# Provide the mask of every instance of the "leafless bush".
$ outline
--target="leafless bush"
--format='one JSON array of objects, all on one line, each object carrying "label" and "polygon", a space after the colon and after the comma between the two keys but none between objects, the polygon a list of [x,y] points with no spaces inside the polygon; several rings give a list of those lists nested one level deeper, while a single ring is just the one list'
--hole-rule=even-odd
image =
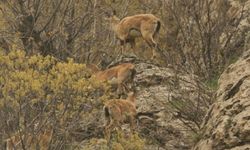
[{"label": "leafless bush", "polygon": [[231,5],[230,1],[217,0],[219,1],[211,0],[188,0],[180,1],[171,0],[169,1],[165,1],[163,6],[166,11],[166,19],[164,19],[167,31],[165,40],[167,40],[168,45],[164,45],[165,49],[169,49],[169,52],[176,56],[175,52],[179,55],[179,59],[174,59],[172,63],[185,65],[193,70],[197,74],[204,77],[206,79],[212,78],[216,75],[229,63],[241,53],[245,36],[243,34],[247,28],[240,28],[239,26],[242,20],[246,18],[248,14],[244,6],[244,2],[237,7]]}]

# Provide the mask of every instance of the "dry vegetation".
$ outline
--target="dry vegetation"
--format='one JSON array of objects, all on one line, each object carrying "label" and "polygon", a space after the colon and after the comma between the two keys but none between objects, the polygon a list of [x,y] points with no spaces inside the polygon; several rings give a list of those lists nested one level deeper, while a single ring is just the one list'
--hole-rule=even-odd
[{"label": "dry vegetation", "polygon": [[[92,144],[88,145],[89,149],[93,149],[92,145],[96,145],[95,138],[102,138],[103,123],[101,119],[103,114],[102,109],[104,102],[111,98],[112,93],[110,89],[110,85],[105,82],[99,82],[94,78],[90,78],[91,72],[85,64],[95,63],[101,68],[105,68],[115,60],[121,48],[110,26],[110,22],[104,19],[108,13],[115,9],[119,18],[142,13],[151,13],[160,18],[162,25],[156,40],[161,50],[157,56],[152,62],[165,66],[174,66],[176,70],[184,68],[195,75],[212,87],[216,87],[216,79],[226,66],[236,60],[243,50],[246,34],[250,29],[239,24],[248,14],[244,7],[246,0],[235,0],[239,7],[231,6],[229,1],[221,0],[159,0],[155,1],[145,0],[23,0],[0,0],[0,7],[0,115],[1,119],[0,126],[0,147],[4,146],[5,140],[15,135],[20,139],[19,146],[23,149],[34,147],[34,143],[39,143],[40,137],[46,129],[53,130],[49,143],[45,149],[71,149],[80,148],[80,142],[84,139],[92,139]],[[145,141],[137,134],[128,135],[117,132],[110,146],[114,149],[142,149]],[[152,55],[151,48],[140,38],[136,38],[136,55],[142,59],[149,59]],[[192,122],[199,128],[205,112],[197,107],[197,111],[192,109],[189,116],[182,116]],[[181,103],[172,103],[173,109],[179,110],[184,114],[192,108],[192,103],[185,106]],[[43,145],[35,144],[42,150]],[[102,147],[103,150],[109,147]]]},{"label": "dry vegetation", "polygon": [[[120,47],[110,27],[110,22],[105,20],[106,14],[112,12],[112,9],[116,10],[118,18],[121,18],[140,13],[152,13],[162,20],[162,28],[157,40],[165,56],[161,57],[162,61],[168,64],[179,64],[188,66],[196,73],[208,79],[220,72],[223,68],[240,54],[241,50],[234,48],[243,46],[246,28],[239,28],[240,21],[246,16],[247,12],[244,8],[245,1],[235,1],[241,5],[240,7],[231,6],[229,1],[219,0],[180,0],[176,1],[172,0],[149,1],[145,0],[108,0],[102,1],[92,0],[56,0],[52,1],[46,0],[42,1],[36,0],[1,0],[1,47],[6,51],[10,50],[13,46],[25,50],[27,54],[34,54],[39,53],[45,56],[49,54],[59,59],[64,60],[68,57],[74,58],[74,61],[84,63],[88,62],[101,63],[103,68],[116,57]],[[140,39],[135,40],[139,44],[136,48],[141,58],[150,58],[151,52],[148,46]]]}]

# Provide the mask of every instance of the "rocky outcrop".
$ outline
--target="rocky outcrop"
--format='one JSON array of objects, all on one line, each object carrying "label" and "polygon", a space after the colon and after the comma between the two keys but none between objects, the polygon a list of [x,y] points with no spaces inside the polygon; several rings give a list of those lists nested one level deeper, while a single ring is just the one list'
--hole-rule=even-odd
[{"label": "rocky outcrop", "polygon": [[[143,114],[143,112],[150,117],[140,116],[139,133],[147,139],[152,140],[153,138],[157,145],[165,149],[171,150],[182,149],[189,149],[193,139],[190,137],[190,133],[194,134],[198,130],[207,109],[210,103],[210,99],[209,94],[196,76],[183,70],[169,67],[170,68],[161,67],[149,63],[141,62],[136,65],[137,76],[136,74],[134,81],[136,85],[138,93],[137,96],[137,100],[138,112]],[[153,149],[157,149],[156,145]]]},{"label": "rocky outcrop", "polygon": [[[186,150],[190,149],[196,139],[197,134],[200,129],[201,124],[206,112],[211,104],[211,94],[199,80],[197,76],[191,73],[184,68],[175,68],[172,66],[165,67],[143,60],[133,57],[121,57],[108,66],[110,67],[121,63],[130,62],[135,64],[136,73],[133,81],[133,85],[136,90],[136,102],[138,115],[137,128],[136,130],[140,138],[145,139],[145,150],[166,150],[164,149],[173,150]],[[76,133],[81,133],[80,137],[76,138],[82,141],[82,145],[85,149],[89,145],[91,145],[93,137],[98,144],[90,149],[98,149],[97,146],[104,146],[105,144],[102,133],[102,129],[104,121],[102,116],[104,111],[98,110],[94,116],[98,116],[99,120],[87,121],[83,120],[83,125],[87,122],[92,122],[91,124],[85,125]],[[125,134],[129,129],[127,124],[121,126],[123,127]]]},{"label": "rocky outcrop", "polygon": [[132,57],[121,57],[110,66],[113,66],[119,63],[130,62],[135,63],[136,74],[134,78],[134,85],[137,91],[136,100],[138,115],[138,122],[137,131],[142,138],[146,139],[146,145],[145,149],[148,150],[164,149],[173,150],[182,149],[180,150],[190,149],[194,139],[193,137],[199,129],[206,111],[211,103],[211,93],[207,91],[203,84],[197,79],[199,78],[183,68],[163,67],[159,66],[159,65]]},{"label": "rocky outcrop", "polygon": [[[145,150],[166,150],[164,149],[173,150],[181,150],[190,149],[194,140],[194,137],[200,129],[200,126],[207,110],[211,104],[211,94],[198,79],[198,77],[183,68],[163,67],[159,66],[159,65],[132,57],[122,57],[109,66],[120,64],[118,63],[131,62],[135,64],[136,74],[134,78],[134,86],[136,89],[136,101],[138,116],[138,121],[136,130],[141,138],[146,139],[145,145]],[[91,138],[85,137],[84,141],[88,143]],[[127,131],[127,125],[122,126],[125,132]],[[92,133],[96,133],[89,128],[86,129]],[[98,136],[93,135],[92,138],[96,138]],[[99,122],[104,122],[101,118]],[[101,136],[99,140],[102,141]]]},{"label": "rocky outcrop", "polygon": [[250,50],[248,50],[237,62],[231,65],[224,71],[219,80],[219,88],[218,88],[216,101],[210,108],[203,123],[202,130],[202,137],[193,149],[196,150],[214,150],[212,149],[221,150],[227,149],[234,150],[244,150],[250,148]]}]

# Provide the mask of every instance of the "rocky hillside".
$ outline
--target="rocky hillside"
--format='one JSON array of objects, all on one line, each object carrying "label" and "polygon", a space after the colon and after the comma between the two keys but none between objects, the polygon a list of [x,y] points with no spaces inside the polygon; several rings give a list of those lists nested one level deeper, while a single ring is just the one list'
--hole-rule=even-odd
[{"label": "rocky hillside", "polygon": [[[250,78],[250,49],[235,63],[229,66],[222,74],[219,79],[219,87],[215,94],[207,89],[197,77],[183,68],[165,67],[161,67],[155,64],[137,59],[133,58],[122,58],[112,65],[125,62],[133,62],[136,66],[136,75],[134,79],[134,83],[137,91],[137,98],[136,102],[139,115],[137,129],[138,135],[145,140],[144,147],[145,150],[154,150],[158,149],[163,150],[187,150],[191,149],[196,150],[230,149],[241,150],[250,146],[248,142],[250,138],[249,118],[250,108],[249,110]],[[91,139],[83,140],[83,147],[90,145],[90,149],[106,148],[107,143],[104,139],[100,138],[95,141],[97,145],[91,145]],[[123,125],[123,131],[128,130],[128,125]]]},{"label": "rocky hillside", "polygon": [[[209,105],[210,101],[209,93],[205,89],[197,77],[182,70],[177,70],[173,68],[165,68],[156,66],[152,64],[141,63],[137,64],[137,72],[139,72],[134,79],[139,92],[137,97],[138,113],[143,112],[152,113],[151,120],[142,116],[141,121],[142,122],[139,127],[139,131],[145,138],[150,140],[154,139],[158,146],[168,150],[175,149],[189,149],[190,145],[194,139],[190,139],[190,136],[196,134],[195,132],[199,130],[200,124],[205,113]],[[194,132],[186,132],[192,130]],[[157,145],[153,147],[156,149]]]},{"label": "rocky hillside", "polygon": [[[127,58],[122,58],[116,63],[133,62],[136,66],[136,74],[134,80],[134,85],[136,88],[137,93],[136,98],[137,111],[139,115],[138,122],[136,130],[139,136],[145,140],[144,147],[143,149],[147,150],[166,149],[170,150],[183,149],[181,150],[189,149],[196,140],[202,121],[209,106],[212,102],[211,99],[212,93],[207,90],[198,77],[186,71],[179,68],[179,69],[171,67],[161,67],[155,64],[134,58]],[[102,139],[98,139],[95,146],[91,146],[90,149],[97,149],[104,146],[106,142]],[[86,145],[92,145],[88,143],[92,143],[87,138],[82,146],[86,148]],[[123,130],[127,131],[129,126],[123,125]],[[114,137],[113,142],[117,140]],[[115,136],[115,131],[112,136]]]},{"label": "rocky hillside", "polygon": [[[35,1],[25,0],[12,1],[2,0],[0,4],[0,137],[0,149],[8,144],[5,142],[19,136],[16,149],[36,149],[34,148],[59,150],[70,149],[99,150],[184,150],[242,149],[250,147],[249,85],[250,75],[250,41],[250,0],[156,0],[130,0],[80,1],[76,3],[72,0]],[[131,133],[125,119],[121,126],[123,130],[113,131],[110,142],[104,139],[104,116],[103,107],[106,102],[119,97],[126,98],[128,91],[136,91],[136,97],[137,121],[136,132]],[[127,17],[145,13],[150,13],[159,18],[161,27],[154,39],[157,44],[157,54],[155,59],[150,59],[152,54],[152,46],[148,45],[148,37],[134,37],[132,32],[135,26],[131,20],[131,28],[124,25],[123,29],[128,29],[126,42],[135,40],[135,47],[131,49],[128,43],[124,45],[124,55],[120,55],[123,41],[119,45],[118,29],[109,20],[116,17],[123,19]],[[129,71],[111,71],[113,75],[105,74],[106,81],[98,80],[97,75],[88,66],[92,64],[102,71],[126,62],[133,64]],[[121,78],[134,79],[126,92],[117,94],[115,85],[110,83]],[[141,36],[147,33],[147,27],[143,18],[139,19]],[[40,144],[49,140],[41,138],[48,130],[50,134],[50,144]],[[131,57],[127,56],[129,52]]]},{"label": "rocky hillside", "polygon": [[219,80],[219,88],[217,92],[216,102],[211,106],[204,120],[201,140],[199,141],[193,149],[196,150],[213,150],[211,149],[222,150],[226,149],[235,150],[239,150],[248,149],[250,146],[250,96],[250,50],[248,50],[237,62],[231,65],[224,71]]}]

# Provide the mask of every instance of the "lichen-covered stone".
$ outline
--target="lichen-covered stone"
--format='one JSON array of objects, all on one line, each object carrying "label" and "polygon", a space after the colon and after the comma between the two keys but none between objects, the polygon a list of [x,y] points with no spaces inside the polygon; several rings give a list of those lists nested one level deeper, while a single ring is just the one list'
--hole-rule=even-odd
[{"label": "lichen-covered stone", "polygon": [[216,101],[211,107],[207,114],[206,118],[203,125],[204,131],[202,139],[198,142],[194,148],[194,150],[214,150],[212,149],[221,150],[227,149],[234,150],[241,150],[245,149],[250,148],[250,91],[250,50],[248,50],[237,62],[231,65],[224,71],[219,80],[219,88],[217,92],[217,96]]}]

